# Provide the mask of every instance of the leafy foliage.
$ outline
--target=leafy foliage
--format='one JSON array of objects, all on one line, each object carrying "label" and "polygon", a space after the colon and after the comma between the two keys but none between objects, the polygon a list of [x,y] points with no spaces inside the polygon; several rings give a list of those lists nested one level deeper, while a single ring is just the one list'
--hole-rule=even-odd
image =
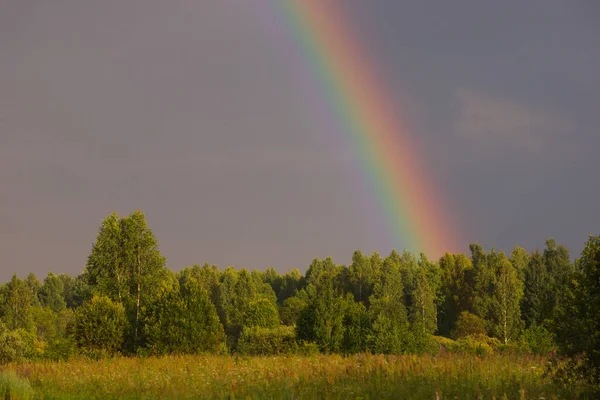
[{"label": "leafy foliage", "polygon": [[95,296],[76,311],[74,325],[74,337],[77,345],[80,350],[91,355],[96,356],[113,355],[119,351],[124,340],[124,335],[127,324],[126,316],[124,307],[120,304],[114,302],[105,296]]},{"label": "leafy foliage", "polygon": [[184,283],[180,288],[178,284],[164,293],[149,308],[145,316],[145,333],[147,340],[147,347],[153,354],[196,354],[208,352],[219,352],[223,347],[226,338],[215,307],[211,302],[208,294],[201,284],[192,278]]},{"label": "leafy foliage", "polygon": [[[333,353],[354,354],[368,352],[390,354],[453,352],[484,356],[497,352],[547,354],[555,349],[574,360],[556,368],[565,380],[585,376],[591,383],[598,384],[600,336],[600,320],[597,315],[600,304],[600,237],[591,237],[579,259],[572,263],[568,249],[551,239],[547,240],[543,250],[530,253],[517,245],[509,255],[494,249],[487,251],[477,242],[469,246],[470,254],[445,254],[435,263],[422,254],[393,251],[384,259],[376,252],[369,256],[356,249],[349,265],[338,265],[330,258],[313,260],[303,276],[297,269],[281,274],[272,268],[251,271],[229,267],[222,270],[213,265],[192,265],[176,273],[169,269],[143,213],[137,211],[123,218],[113,213],[102,222],[82,275],[76,276],[48,274],[42,283],[33,273],[20,280],[16,275],[0,289],[0,363],[25,360],[67,360],[78,354],[101,356],[119,353],[146,355],[217,353],[229,352],[252,355]],[[570,365],[573,371],[563,370]]]},{"label": "leafy foliage", "polygon": [[296,341],[295,332],[294,328],[289,326],[283,326],[275,328],[267,328],[259,326],[244,327],[238,343],[237,350],[240,354],[249,355],[273,355],[292,354],[298,352],[298,345]]},{"label": "leafy foliage", "polygon": [[457,321],[456,326],[453,332],[453,337],[458,339],[459,338],[465,337],[473,335],[487,335],[486,325],[484,320],[476,315],[472,314],[467,311],[463,311],[460,315]]}]

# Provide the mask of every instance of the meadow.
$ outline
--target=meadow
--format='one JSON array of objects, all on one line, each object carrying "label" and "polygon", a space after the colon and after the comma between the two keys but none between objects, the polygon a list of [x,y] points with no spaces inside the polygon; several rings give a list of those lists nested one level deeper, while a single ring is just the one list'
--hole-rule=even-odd
[{"label": "meadow", "polygon": [[526,355],[493,354],[482,357],[456,354],[390,356],[361,354],[347,357],[336,355],[251,357],[205,355],[138,358],[115,358],[97,361],[81,359],[55,363],[23,363],[4,366],[0,371],[0,396],[12,399],[181,399],[192,398],[215,399],[488,399],[543,399],[576,398],[580,393],[579,387],[560,388],[545,373],[548,358]]}]

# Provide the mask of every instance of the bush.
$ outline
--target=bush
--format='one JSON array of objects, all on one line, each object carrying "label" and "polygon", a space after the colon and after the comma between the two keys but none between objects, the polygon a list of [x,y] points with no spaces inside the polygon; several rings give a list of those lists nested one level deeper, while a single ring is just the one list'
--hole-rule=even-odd
[{"label": "bush", "polygon": [[28,380],[19,378],[13,371],[9,372],[0,373],[0,398],[20,400],[28,400],[34,398],[34,392]]},{"label": "bush", "polygon": [[553,339],[553,335],[542,326],[532,325],[524,331],[522,338],[522,344],[525,349],[530,352],[537,355],[546,355],[557,349]]},{"label": "bush", "polygon": [[281,324],[291,326],[296,324],[300,315],[302,311],[306,306],[306,302],[302,299],[296,296],[294,296],[286,299],[283,303],[283,305],[280,309]]},{"label": "bush", "polygon": [[297,348],[296,352],[298,355],[307,356],[311,356],[315,355],[320,354],[320,349],[318,345],[316,343],[312,342],[302,341],[298,341],[297,344]]},{"label": "bush", "polygon": [[454,329],[451,335],[456,339],[457,339],[473,335],[487,335],[487,331],[485,327],[485,320],[473,314],[466,311],[463,311],[459,316]]},{"label": "bush", "polygon": [[144,330],[146,336],[148,349],[150,354],[187,354],[216,353],[222,351],[225,340],[225,334],[216,309],[210,299],[207,291],[194,279],[190,279],[179,288],[174,288],[161,296],[148,308],[145,314],[146,324]]},{"label": "bush", "polygon": [[431,334],[422,331],[422,324],[415,324],[410,330],[407,336],[406,353],[413,354],[417,354],[421,355],[425,353],[436,353],[440,351],[440,346],[436,342]]},{"label": "bush", "polygon": [[283,326],[276,328],[264,328],[256,326],[244,328],[237,345],[237,350],[240,354],[249,355],[276,355],[297,353],[298,347],[295,338],[295,331],[293,326]]},{"label": "bush", "polygon": [[18,331],[10,331],[2,324],[0,324],[0,364],[6,364],[23,360],[27,352],[27,345]]},{"label": "bush", "polygon": [[44,351],[44,358],[51,361],[67,361],[73,357],[76,353],[75,342],[70,336],[65,338],[59,338],[53,339],[47,342],[46,347]]},{"label": "bush", "polygon": [[456,349],[457,345],[455,340],[441,336],[434,336],[433,335],[432,340],[435,344],[436,345],[435,352],[439,353],[440,352],[448,352],[452,353],[456,352]]},{"label": "bush", "polygon": [[77,346],[83,353],[93,357],[100,357],[113,355],[120,349],[124,339],[124,334],[127,322],[125,311],[123,306],[112,301],[107,297],[98,297],[94,296],[91,301],[87,302],[76,311],[74,325],[74,336]]},{"label": "bush", "polygon": [[450,353],[463,353],[477,355],[481,356],[491,354],[502,347],[502,346],[499,340],[485,335],[471,335],[455,340],[457,341],[448,338],[437,336],[432,337],[433,342],[436,343],[440,351],[446,351]]},{"label": "bush", "polygon": [[270,300],[266,298],[260,298],[249,302],[248,306],[243,317],[243,327],[249,327],[256,326],[266,328],[277,328],[280,324],[280,320],[278,311],[276,305]]},{"label": "bush", "polygon": [[457,347],[456,351],[464,353],[473,354],[480,356],[491,354],[502,344],[498,339],[479,334],[480,335],[471,335],[464,337],[462,337],[456,341]]}]

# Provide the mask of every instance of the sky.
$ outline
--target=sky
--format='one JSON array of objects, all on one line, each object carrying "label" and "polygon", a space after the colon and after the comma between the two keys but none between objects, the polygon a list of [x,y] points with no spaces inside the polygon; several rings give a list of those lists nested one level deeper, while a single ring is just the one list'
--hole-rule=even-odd
[{"label": "sky", "polygon": [[[298,78],[306,66],[292,44],[274,26],[273,0],[188,0],[54,0],[3,0],[0,15],[0,282],[32,272],[44,277],[47,272],[81,274],[103,218],[115,210],[122,215],[143,210],[171,269],[202,263],[261,269],[271,266],[282,272],[297,268],[304,272],[313,258],[331,256],[338,263],[349,263],[354,249],[385,254],[403,244],[392,242],[374,195],[356,172],[357,163],[345,144],[333,139],[330,117],[315,105],[325,93]],[[337,0],[372,66],[423,151],[418,156],[427,167],[443,208],[457,225],[450,228],[467,252],[469,243],[477,241],[486,248],[510,251],[517,243],[530,251],[543,247],[545,239],[554,238],[578,255],[589,234],[600,234],[600,183],[597,152],[600,147],[600,24],[600,4],[592,0],[458,1]]]}]

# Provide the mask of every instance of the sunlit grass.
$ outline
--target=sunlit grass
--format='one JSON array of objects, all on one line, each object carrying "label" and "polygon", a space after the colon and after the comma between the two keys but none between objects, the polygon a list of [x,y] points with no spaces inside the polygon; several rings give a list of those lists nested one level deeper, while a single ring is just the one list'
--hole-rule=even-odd
[{"label": "sunlit grass", "polygon": [[[75,399],[93,398],[124,399],[206,398],[267,399],[333,398],[348,399],[416,398],[429,399],[493,399],[509,398],[522,399],[559,398],[558,390],[544,374],[546,359],[538,357],[495,354],[481,358],[467,355],[446,354],[437,356],[397,356],[363,355],[344,357],[337,355],[257,357],[213,356],[172,356],[161,358],[120,358],[98,361],[80,360],[58,363],[32,363],[7,366],[5,370],[14,371],[20,379],[27,380],[39,398],[52,399],[70,398]],[[574,388],[571,393],[562,393],[560,398],[574,398],[577,393]]]}]

